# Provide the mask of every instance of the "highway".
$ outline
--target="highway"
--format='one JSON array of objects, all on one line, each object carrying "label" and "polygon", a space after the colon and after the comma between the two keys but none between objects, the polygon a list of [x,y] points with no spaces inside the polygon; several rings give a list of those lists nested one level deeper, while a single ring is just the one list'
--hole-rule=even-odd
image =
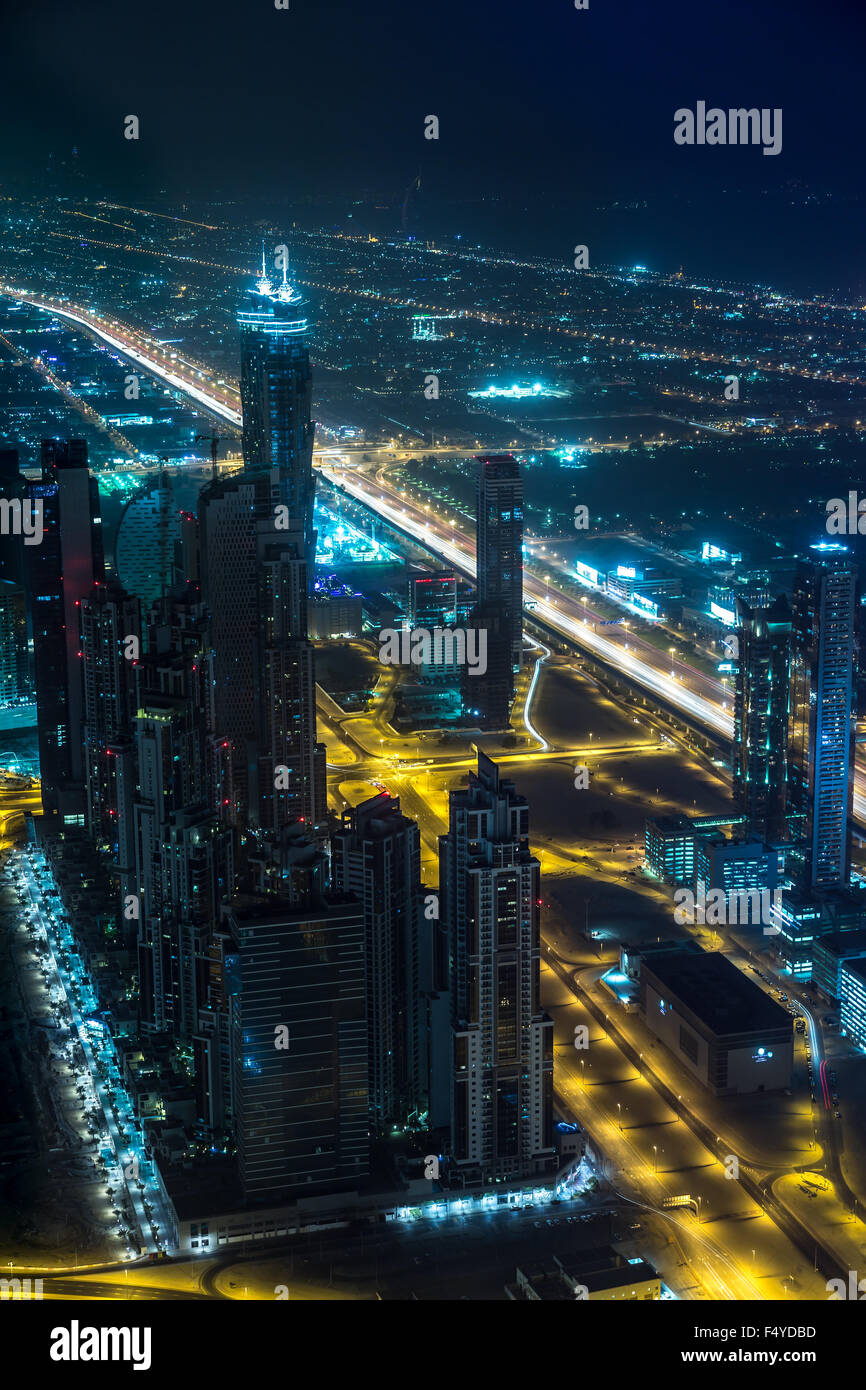
[{"label": "highway", "polygon": [[[601,636],[593,626],[582,603],[564,592],[551,597],[549,583],[526,569],[524,580],[525,603],[535,617],[650,693],[683,712],[715,736],[730,742],[733,736],[733,718],[715,697],[722,688],[719,683],[680,662],[684,675],[663,671],[649,658],[662,659],[658,650],[641,643],[642,656],[614,636]],[[238,387],[219,379],[215,383],[207,367],[187,362],[140,332],[84,307],[4,286],[2,291],[88,329],[121,353],[236,427],[242,423]],[[352,469],[336,468],[321,457],[335,454],[333,449],[319,450],[321,474],[415,541],[474,580],[475,576],[475,542],[454,523],[446,525],[429,511],[406,500],[386,485]],[[866,767],[859,760],[855,772],[854,815],[859,824],[866,826]]]},{"label": "highway", "polygon": [[[591,620],[601,618],[572,596],[561,591],[551,598],[550,585],[526,569],[524,575],[525,608],[538,620],[573,641],[618,673],[691,717],[697,723],[729,743],[733,737],[733,717],[717,699],[726,694],[723,684],[679,659],[671,663],[669,671],[660,669],[661,661],[668,667],[669,657],[631,633],[612,627],[610,636],[601,636]],[[453,524],[446,524],[377,480],[353,470],[321,465],[320,474],[391,523],[396,528],[473,579],[476,571],[475,543]],[[858,759],[855,769],[854,816],[859,824],[866,826],[866,766]]]},{"label": "highway", "polygon": [[169,1219],[151,1169],[131,1099],[123,1088],[112,1038],[96,1015],[99,1005],[64,910],[50,907],[40,877],[53,885],[50,865],[43,852],[31,847],[12,856],[11,864],[32,910],[30,933],[46,942],[51,979],[55,992],[63,1002],[75,1035],[81,1045],[87,1073],[86,1092],[91,1104],[98,1104],[102,1112],[102,1151],[110,1151],[108,1175],[120,1191],[125,1190],[139,1230],[141,1244],[145,1250],[161,1250],[170,1228]]}]

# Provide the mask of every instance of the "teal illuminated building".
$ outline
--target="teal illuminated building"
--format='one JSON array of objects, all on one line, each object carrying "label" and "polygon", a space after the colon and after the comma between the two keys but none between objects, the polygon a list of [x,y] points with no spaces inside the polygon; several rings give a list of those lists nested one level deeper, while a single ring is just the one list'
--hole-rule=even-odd
[{"label": "teal illuminated building", "polygon": [[857,570],[843,547],[828,542],[812,547],[814,562],[801,568],[795,579],[792,603],[793,620],[787,788],[790,835],[795,847],[787,864],[796,882],[805,889],[827,891],[848,887],[851,861],[851,821],[853,812],[856,667],[855,617],[858,607]]},{"label": "teal illuminated building", "polygon": [[695,827],[686,816],[649,818],[645,827],[645,854],[647,864],[651,871],[666,882],[673,885],[691,885],[694,879],[695,867]]},{"label": "teal illuminated building", "polygon": [[315,558],[313,448],[315,426],[311,420],[312,380],[308,343],[309,323],[304,296],[287,282],[285,269],[282,282],[276,289],[267,275],[263,256],[261,277],[248,293],[237,316],[241,335],[241,398],[243,422],[242,449],[246,472],[279,469],[282,502],[288,505],[290,521],[302,530],[308,581],[311,586]]},{"label": "teal illuminated building", "polygon": [[843,1031],[859,1048],[866,1050],[866,965],[861,958],[845,960],[841,974],[841,999],[840,1024]]},{"label": "teal illuminated building", "polygon": [[786,598],[781,597],[769,608],[753,609],[741,599],[737,599],[739,651],[736,668],[732,765],[734,802],[746,818],[747,832],[751,837],[777,843],[785,839],[787,782],[788,698],[791,640],[791,617]]}]

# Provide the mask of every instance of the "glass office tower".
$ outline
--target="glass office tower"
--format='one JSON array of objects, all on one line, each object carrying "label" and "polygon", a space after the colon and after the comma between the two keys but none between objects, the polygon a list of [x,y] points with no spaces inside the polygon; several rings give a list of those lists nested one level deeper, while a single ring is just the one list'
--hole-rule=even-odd
[{"label": "glass office tower", "polygon": [[789,824],[796,847],[788,865],[801,888],[826,890],[848,887],[851,855],[850,825],[853,807],[855,727],[855,684],[857,588],[856,570],[843,546],[825,543],[812,547],[813,563],[802,566],[796,577],[792,601],[793,648],[792,652],[789,735]]}]

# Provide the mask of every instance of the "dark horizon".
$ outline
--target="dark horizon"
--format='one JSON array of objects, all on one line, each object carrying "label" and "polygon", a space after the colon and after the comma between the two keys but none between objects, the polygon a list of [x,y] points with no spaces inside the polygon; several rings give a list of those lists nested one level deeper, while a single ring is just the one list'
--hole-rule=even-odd
[{"label": "dark horizon", "polygon": [[[593,238],[596,263],[650,263],[650,267],[796,287],[864,289],[859,253],[862,195],[857,67],[866,32],[863,9],[835,0],[821,7],[821,34],[816,36],[814,7],[803,0],[765,0],[759,11],[737,2],[716,19],[683,0],[658,5],[597,3],[581,12],[562,1],[542,16],[511,0],[491,15],[445,0],[431,17],[393,4],[316,6],[293,0],[290,10],[237,11],[230,0],[216,0],[204,16],[156,1],[145,23],[98,0],[58,11],[49,30],[31,11],[8,18],[10,49],[20,56],[6,75],[0,184],[38,181],[51,166],[76,165],[81,196],[141,196],[304,205],[310,200],[329,200],[337,220],[350,219],[354,202],[385,204],[394,233],[407,224],[421,237],[454,235],[548,255]],[[674,112],[702,101],[720,108],[782,109],[781,153],[766,157],[759,147],[688,148],[674,144]],[[139,116],[140,139],[124,140],[124,117]],[[428,113],[440,119],[439,141],[423,138]],[[87,53],[87,62],[68,62],[70,52]]]}]

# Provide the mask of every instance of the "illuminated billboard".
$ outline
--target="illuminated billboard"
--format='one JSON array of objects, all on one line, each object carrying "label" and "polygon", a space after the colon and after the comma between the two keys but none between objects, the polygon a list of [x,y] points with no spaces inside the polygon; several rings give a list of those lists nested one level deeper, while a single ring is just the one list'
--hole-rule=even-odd
[{"label": "illuminated billboard", "polygon": [[710,607],[710,611],[711,615],[728,626],[732,626],[736,625],[736,616],[734,612],[725,608],[716,602],[711,600]]},{"label": "illuminated billboard", "polygon": [[722,561],[726,561],[734,565],[742,561],[742,553],[729,552],[723,548],[706,541],[702,543],[701,554],[701,558],[703,562]]},{"label": "illuminated billboard", "polygon": [[631,602],[637,607],[656,619],[659,615],[659,609],[658,604],[644,595],[639,593],[633,593]]},{"label": "illuminated billboard", "polygon": [[600,580],[600,572],[596,569],[582,562],[576,562],[575,568],[578,577],[584,581],[594,585],[598,585]]}]

